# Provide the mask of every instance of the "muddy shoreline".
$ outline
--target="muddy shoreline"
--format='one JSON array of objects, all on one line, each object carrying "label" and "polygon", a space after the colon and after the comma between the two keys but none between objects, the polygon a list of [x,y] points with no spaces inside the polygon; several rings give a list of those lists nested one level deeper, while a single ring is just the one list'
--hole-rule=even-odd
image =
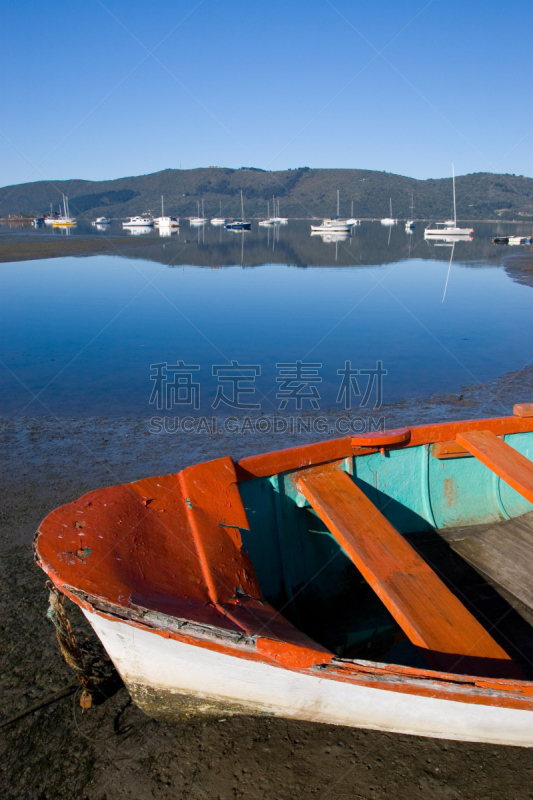
[{"label": "muddy shoreline", "polygon": [[[208,720],[179,725],[155,722],[141,712],[122,689],[102,705],[85,712],[79,708],[79,691],[1,730],[0,792],[8,800],[52,800],[63,798],[89,800],[168,798],[266,798],[382,798],[403,800],[429,795],[435,800],[513,798],[532,798],[533,759],[530,750],[434,740],[276,719],[238,718]],[[32,563],[31,539],[40,521],[51,509],[97,487],[177,471],[190,463],[227,454],[238,456],[303,443],[319,437],[260,435],[149,434],[149,419],[74,419],[22,418],[1,421],[0,435],[2,459],[2,532],[0,542],[2,578],[0,637],[2,658],[0,723],[65,686],[73,677],[59,654],[53,627],[45,617],[47,603],[44,574]],[[511,414],[513,404],[533,397],[533,366],[484,385],[467,387],[457,395],[444,395],[387,406],[380,411],[389,427],[415,423]],[[89,635],[80,614],[74,614],[78,634]]]}]

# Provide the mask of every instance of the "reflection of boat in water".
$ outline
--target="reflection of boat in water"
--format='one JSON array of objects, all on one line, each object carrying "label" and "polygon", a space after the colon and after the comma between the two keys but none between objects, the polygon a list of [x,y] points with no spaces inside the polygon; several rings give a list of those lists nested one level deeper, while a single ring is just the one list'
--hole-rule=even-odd
[{"label": "reflection of boat in water", "polygon": [[100,231],[101,232],[108,232],[109,230],[109,223],[105,223],[101,224],[101,223],[94,222],[92,223],[96,230]]},{"label": "reflection of boat in water", "polygon": [[454,212],[454,219],[441,222],[437,222],[432,225],[431,224],[425,229],[424,234],[425,237],[437,237],[442,238],[443,235],[447,237],[454,236],[454,237],[467,236],[474,233],[474,229],[470,228],[460,228],[457,226],[456,203],[455,180],[454,166],[452,163],[453,206]]},{"label": "reflection of boat in water", "polygon": [[435,235],[427,238],[434,246],[442,246],[447,245],[458,242],[468,242],[473,241],[473,237],[470,235],[461,234],[445,235],[441,233],[440,236]]},{"label": "reflection of boat in water", "polygon": [[39,527],[34,547],[36,560],[53,584],[56,603],[66,596],[79,607],[105,647],[135,702],[151,716],[172,721],[197,714],[215,719],[232,715],[267,715],[445,739],[533,747],[533,688],[531,663],[525,654],[531,645],[533,523],[529,512],[533,498],[533,407],[524,403],[509,417],[416,426],[334,439],[234,461],[230,456],[185,468],[182,472],[97,490],[50,513]]},{"label": "reflection of boat in water", "polygon": [[175,234],[179,234],[180,226],[175,227],[167,226],[159,226],[157,229],[161,237],[166,237],[171,236]]},{"label": "reflection of boat in water", "polygon": [[390,217],[381,219],[381,224],[385,226],[391,226],[396,225],[397,221],[396,219],[392,217],[392,201],[390,197]]},{"label": "reflection of boat in water", "polygon": [[133,230],[137,228],[149,228],[153,227],[154,223],[152,218],[148,217],[134,216],[135,217],[130,217],[127,221],[122,223],[122,226]]},{"label": "reflection of boat in water", "polygon": [[341,242],[347,241],[350,237],[350,233],[346,230],[338,231],[326,231],[318,229],[311,230],[311,237],[320,237],[324,243]]},{"label": "reflection of boat in water", "polygon": [[528,237],[515,235],[509,236],[497,236],[492,238],[491,241],[494,244],[503,244],[513,246],[528,244],[532,244],[532,238]]},{"label": "reflection of boat in water", "polygon": [[127,232],[132,235],[139,235],[151,233],[153,229],[153,225],[146,225],[144,226],[140,225],[136,225],[131,227],[126,227]]}]

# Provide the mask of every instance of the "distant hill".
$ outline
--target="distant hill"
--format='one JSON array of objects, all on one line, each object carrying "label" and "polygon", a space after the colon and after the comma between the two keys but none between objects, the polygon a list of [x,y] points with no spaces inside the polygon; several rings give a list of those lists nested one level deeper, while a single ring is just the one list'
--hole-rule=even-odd
[{"label": "distant hill", "polygon": [[[246,216],[266,216],[268,200],[275,196],[279,201],[281,215],[291,217],[311,217],[334,216],[336,212],[336,191],[340,189],[341,215],[350,216],[352,200],[355,216],[363,218],[381,218],[389,215],[389,197],[393,200],[393,215],[399,218],[410,217],[411,195],[414,202],[414,217],[421,219],[444,219],[452,214],[452,178],[419,180],[384,172],[352,169],[319,169],[303,168],[273,172],[250,168],[235,169],[210,167],[190,170],[170,169],[151,174],[108,181],[88,181],[76,179],[65,181],[43,181],[0,188],[0,217],[25,213],[38,214],[49,210],[51,202],[57,208],[63,192],[68,195],[71,212],[81,218],[93,218],[100,215],[117,218],[149,212],[160,214],[162,193],[165,201],[165,212],[180,217],[196,215],[198,202],[203,200],[206,216],[218,215],[221,203],[223,216],[240,216],[240,191],[243,191]],[[462,219],[520,219],[533,214],[533,179],[520,176],[485,173],[474,173],[456,178],[458,217]]]}]

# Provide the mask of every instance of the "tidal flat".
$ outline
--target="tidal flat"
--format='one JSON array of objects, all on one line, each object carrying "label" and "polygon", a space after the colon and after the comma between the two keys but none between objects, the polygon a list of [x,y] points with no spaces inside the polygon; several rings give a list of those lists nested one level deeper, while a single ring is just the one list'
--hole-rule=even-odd
[{"label": "tidal flat", "polygon": [[[176,724],[156,722],[137,709],[123,688],[102,704],[84,712],[79,705],[80,690],[1,729],[0,793],[8,800],[43,800],[81,798],[88,800],[171,798],[265,798],[376,798],[406,800],[423,793],[439,800],[454,798],[531,798],[532,779],[531,753],[526,749],[447,741],[270,718],[232,718]],[[0,647],[3,654],[1,723],[71,682],[72,674],[60,655],[52,623],[46,619],[47,599],[44,574],[32,562],[32,538],[41,520],[50,510],[97,487],[180,470],[188,464],[229,454],[235,457],[310,441],[299,436],[152,435],[147,419],[22,417],[1,420],[3,523],[0,543],[2,572]],[[461,392],[383,407],[388,426],[511,413],[514,401],[532,397],[533,368],[527,368],[487,384],[464,387]],[[80,615],[70,610],[79,637],[92,635]]]}]

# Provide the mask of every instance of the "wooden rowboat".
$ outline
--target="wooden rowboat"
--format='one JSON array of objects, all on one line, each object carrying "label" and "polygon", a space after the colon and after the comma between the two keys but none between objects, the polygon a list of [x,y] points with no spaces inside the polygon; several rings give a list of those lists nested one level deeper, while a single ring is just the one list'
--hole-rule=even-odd
[{"label": "wooden rowboat", "polygon": [[512,417],[424,426],[338,439],[233,461],[229,456],[186,468],[182,472],[95,491],[48,514],[36,536],[36,560],[58,589],[80,607],[108,652],[135,702],[154,718],[185,719],[198,715],[264,714],[442,738],[533,747],[533,430],[533,404],[516,406]]}]

